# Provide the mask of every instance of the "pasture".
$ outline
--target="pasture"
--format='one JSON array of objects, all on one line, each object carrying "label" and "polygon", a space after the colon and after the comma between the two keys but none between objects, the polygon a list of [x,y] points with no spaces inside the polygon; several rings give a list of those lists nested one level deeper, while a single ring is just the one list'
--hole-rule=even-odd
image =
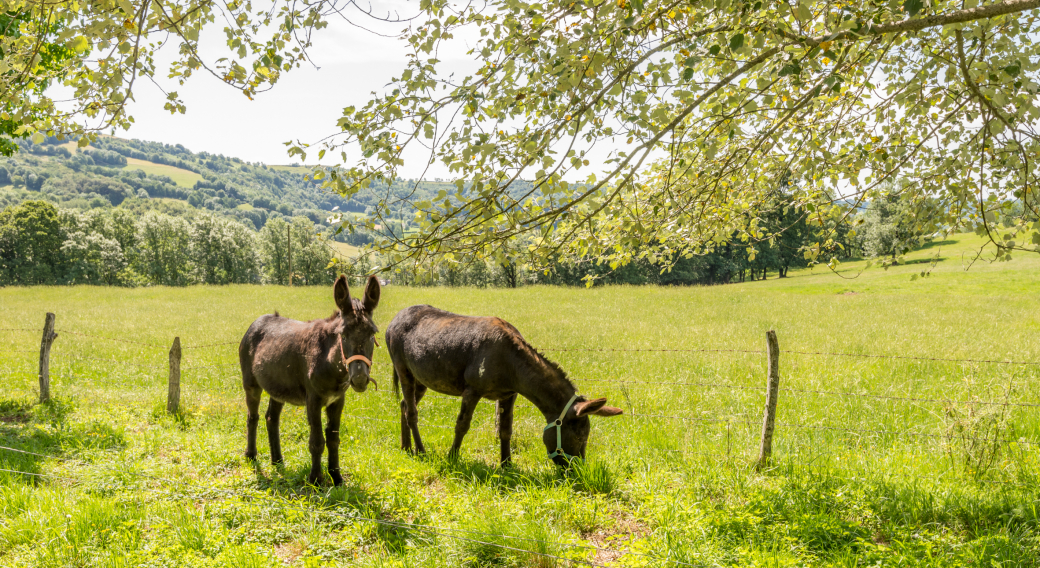
[{"label": "pasture", "polygon": [[[525,399],[517,402],[512,469],[498,469],[492,404],[480,404],[458,460],[446,459],[459,400],[429,393],[418,408],[428,455],[418,458],[399,451],[399,418],[385,346],[376,350],[373,374],[381,390],[346,394],[341,449],[345,487],[308,487],[307,427],[303,409],[286,406],[281,423],[285,467],[270,466],[265,433],[259,433],[260,463],[245,461],[245,411],[237,368],[237,342],[255,317],[274,310],[296,319],[326,318],[333,309],[331,287],[0,288],[0,329],[30,328],[35,331],[0,331],[0,445],[32,453],[0,450],[0,522],[0,564],[7,566],[876,566],[1038,566],[1040,557],[1040,365],[798,354],[792,351],[1040,362],[1040,297],[1036,295],[1040,259],[1030,256],[994,265],[981,260],[964,272],[975,237],[960,236],[910,255],[908,264],[887,270],[850,262],[836,275],[825,269],[794,271],[789,279],[701,288],[608,287],[588,289],[529,287],[512,290],[385,287],[375,318],[382,331],[400,308],[423,302],[460,313],[501,316],[568,372],[582,393],[622,407],[625,416],[594,419],[587,462],[564,474],[550,465],[540,437],[545,421]],[[766,375],[765,332],[771,328],[779,336],[781,388],[772,466],[755,471]],[[40,331],[46,310],[57,313],[50,405],[34,404]],[[168,349],[174,335],[183,343],[182,411],[174,417],[165,412]],[[931,276],[910,281],[938,254]]]},{"label": "pasture", "polygon": [[128,163],[125,169],[130,170],[142,170],[147,174],[159,176],[162,175],[170,177],[176,185],[189,188],[194,187],[195,182],[205,179],[201,175],[192,171],[168,165],[160,164],[134,158],[126,158]]}]

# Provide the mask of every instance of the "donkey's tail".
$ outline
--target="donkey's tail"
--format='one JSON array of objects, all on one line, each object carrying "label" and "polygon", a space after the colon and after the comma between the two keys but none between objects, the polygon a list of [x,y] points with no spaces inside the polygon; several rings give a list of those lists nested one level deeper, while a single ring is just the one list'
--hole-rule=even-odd
[{"label": "donkey's tail", "polygon": [[399,378],[396,366],[394,366],[392,371],[393,389],[394,394],[396,399],[400,400],[399,383]]}]

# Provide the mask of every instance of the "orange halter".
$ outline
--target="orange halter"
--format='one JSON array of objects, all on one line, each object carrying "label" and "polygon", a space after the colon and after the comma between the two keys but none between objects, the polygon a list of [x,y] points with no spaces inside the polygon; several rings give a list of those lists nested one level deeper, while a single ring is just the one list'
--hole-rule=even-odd
[{"label": "orange halter", "polygon": [[[340,334],[339,343],[339,347],[343,361],[344,369],[347,370],[350,363],[356,361],[361,361],[368,365],[369,369],[373,366],[373,362],[367,357],[363,355],[355,355],[348,358],[345,355],[343,344],[343,338]],[[375,385],[376,390],[378,391],[378,383],[369,376],[368,380]],[[378,345],[378,341],[373,338],[377,347]]]}]

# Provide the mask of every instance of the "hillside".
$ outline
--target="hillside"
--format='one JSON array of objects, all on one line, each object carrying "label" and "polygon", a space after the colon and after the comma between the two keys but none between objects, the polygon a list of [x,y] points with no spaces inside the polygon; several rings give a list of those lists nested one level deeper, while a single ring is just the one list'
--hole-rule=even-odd
[{"label": "hillside", "polygon": [[[201,210],[239,220],[259,230],[272,218],[307,216],[319,231],[328,228],[327,218],[333,209],[364,216],[387,190],[364,189],[349,200],[322,190],[319,184],[305,179],[311,168],[296,164],[288,166],[271,166],[243,161],[239,158],[204,152],[196,153],[182,146],[104,136],[83,150],[75,143],[49,138],[39,145],[20,139],[21,152],[0,162],[0,209],[30,199],[42,199],[67,209],[125,208],[139,214],[152,210],[188,218]],[[436,181],[415,181],[397,180],[392,187],[392,193],[403,196],[411,192],[413,200],[431,199],[441,190],[451,190],[452,184]],[[415,212],[406,202],[399,203],[392,217],[405,226]],[[358,246],[371,240],[371,236],[341,234],[336,238]]]}]

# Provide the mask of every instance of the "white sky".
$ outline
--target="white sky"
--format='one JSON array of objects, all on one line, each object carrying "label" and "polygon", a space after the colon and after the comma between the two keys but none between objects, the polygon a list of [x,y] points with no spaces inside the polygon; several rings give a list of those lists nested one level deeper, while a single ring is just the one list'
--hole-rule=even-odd
[{"label": "white sky", "polygon": [[[204,71],[198,71],[183,87],[168,79],[156,79],[167,90],[176,90],[188,108],[186,114],[172,115],[163,109],[166,98],[159,88],[148,82],[139,83],[130,111],[136,122],[128,131],[116,131],[116,136],[181,145],[195,152],[205,151],[268,164],[284,164],[299,161],[298,157],[289,158],[284,143],[291,140],[314,143],[338,131],[336,124],[346,106],[361,107],[371,98],[371,91],[382,93],[389,80],[405,69],[406,45],[401,40],[381,37],[352,26],[341,19],[332,18],[328,28],[315,32],[314,45],[309,51],[313,63],[285,73],[272,90],[260,94],[251,101],[240,92],[228,86]],[[222,22],[217,22],[203,37],[202,52],[211,61],[224,55]],[[381,24],[358,15],[354,20],[382,33],[393,34],[405,28],[406,24]],[[442,56],[441,70],[463,70],[474,64],[460,52],[454,58]],[[404,178],[419,177],[426,161],[417,155],[408,160],[401,173]],[[398,4],[401,16],[415,13],[405,2],[381,2],[380,9],[385,10],[388,5]],[[446,172],[431,167],[425,178],[447,177]],[[315,147],[305,163],[316,163],[317,152]],[[160,55],[156,62],[161,64],[165,58]],[[327,155],[323,163],[333,163]]]}]

